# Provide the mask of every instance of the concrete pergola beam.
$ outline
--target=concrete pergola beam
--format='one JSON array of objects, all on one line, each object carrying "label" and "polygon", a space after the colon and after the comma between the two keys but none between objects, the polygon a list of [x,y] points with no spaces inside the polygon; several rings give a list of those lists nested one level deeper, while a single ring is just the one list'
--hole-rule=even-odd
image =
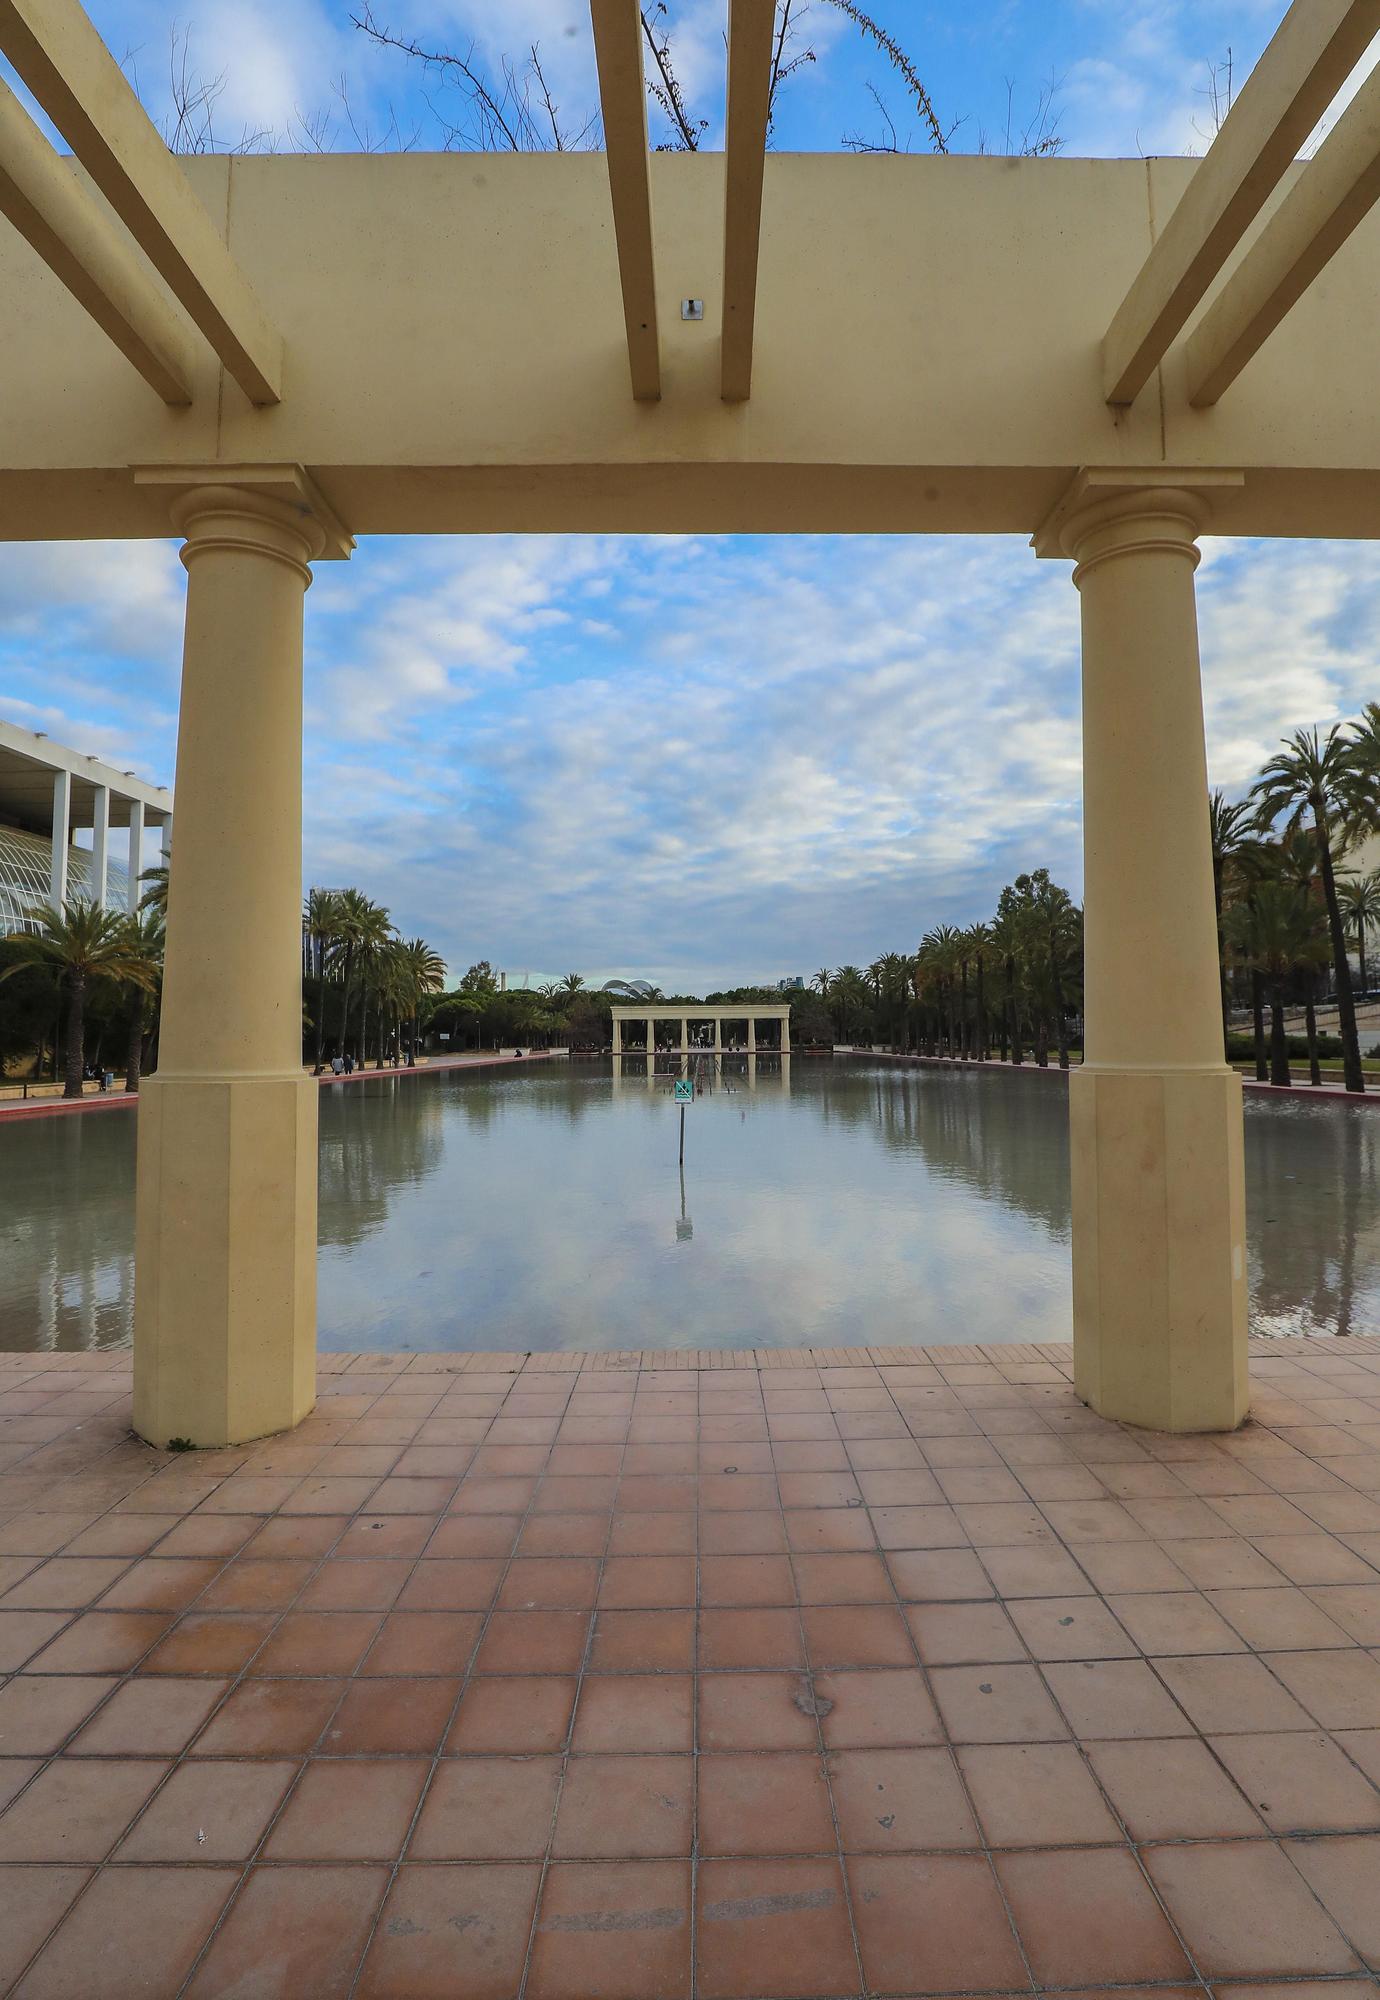
[{"label": "concrete pergola beam", "polygon": [[1111,322],[1103,346],[1105,396],[1109,405],[1131,405],[1174,341],[1380,27],[1380,0],[1295,0],[1250,76]]},{"label": "concrete pergola beam", "polygon": [[771,88],[775,0],[731,0],[729,12],[721,378],[721,398],[727,402],[747,401],[751,394],[763,179]]},{"label": "concrete pergola beam", "polygon": [[112,228],[108,217],[32,121],[8,86],[0,79],[0,210],[165,404],[185,407],[191,403],[190,361],[183,323],[148,275],[136,252]]},{"label": "concrete pergola beam", "polygon": [[251,402],[264,406],[281,400],[282,341],[178,165],[77,0],[0,0],[0,47],[135,240]]},{"label": "concrete pergola beam", "polygon": [[660,357],[655,280],[641,12],[636,0],[591,0],[591,12],[633,399],[651,403],[661,398]]},{"label": "concrete pergola beam", "polygon": [[1380,69],[1374,71],[1224,287],[1189,340],[1187,351],[1188,395],[1193,408],[1215,404],[1380,198]]}]

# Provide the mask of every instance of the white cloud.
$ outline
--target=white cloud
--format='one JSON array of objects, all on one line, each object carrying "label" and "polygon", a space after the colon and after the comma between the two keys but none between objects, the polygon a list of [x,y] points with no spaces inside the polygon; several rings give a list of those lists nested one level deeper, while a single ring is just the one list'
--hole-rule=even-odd
[{"label": "white cloud", "polygon": [[[673,989],[799,971],[910,946],[928,924],[985,914],[1004,880],[1041,862],[1080,891],[1077,599],[1064,564],[1041,564],[1015,539],[499,537],[365,542],[349,565],[322,565],[307,601],[306,857],[309,880],[358,883],[461,966],[482,955],[501,963],[640,972]],[[183,577],[172,544],[10,550],[0,561],[0,711],[163,781],[171,776]],[[1374,634],[1380,627],[1380,551],[1368,544],[1207,542],[1199,580],[1209,752],[1213,782],[1243,789],[1285,729],[1354,712],[1377,692]]]}]

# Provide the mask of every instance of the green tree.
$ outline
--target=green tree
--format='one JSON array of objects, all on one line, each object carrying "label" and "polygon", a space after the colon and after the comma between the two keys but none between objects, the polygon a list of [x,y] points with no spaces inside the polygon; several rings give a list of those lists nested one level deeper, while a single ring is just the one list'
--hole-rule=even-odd
[{"label": "green tree", "polygon": [[997,914],[989,928],[992,950],[1002,971],[1003,985],[1002,1023],[1000,1044],[1002,1060],[1006,1060],[1009,1043],[1012,1061],[1019,1066],[1023,1060],[1022,1033],[1017,981],[1017,971],[1024,945],[1024,928],[1017,910],[1010,900],[1012,890],[1002,891]]},{"label": "green tree", "polygon": [[1275,1085],[1288,1085],[1291,1081],[1284,1017],[1288,986],[1297,975],[1326,962],[1328,943],[1325,921],[1317,905],[1299,884],[1280,878],[1259,882],[1251,899],[1230,909],[1226,920],[1228,941],[1235,954],[1263,976],[1271,1014],[1269,1080]]},{"label": "green tree", "polygon": [[170,875],[170,854],[165,854],[164,861],[142,872],[139,877],[140,883],[146,885],[139,901],[139,908],[154,913],[166,924]]},{"label": "green tree", "polygon": [[1348,873],[1338,877],[1338,889],[1344,923],[1350,927],[1357,944],[1361,992],[1365,995],[1369,986],[1366,951],[1367,931],[1380,923],[1380,868],[1364,874]]},{"label": "green tree", "polygon": [[73,896],[63,909],[43,904],[24,913],[39,929],[11,934],[15,957],[0,973],[0,980],[8,979],[23,964],[45,965],[57,973],[67,996],[66,1051],[64,1098],[81,1097],[84,1056],[85,1007],[89,990],[95,982],[153,985],[153,978],[142,955],[131,945],[124,913],[102,908],[89,898]]},{"label": "green tree", "polygon": [[402,974],[402,986],[414,1049],[419,1034],[421,1010],[427,998],[444,990],[446,968],[443,959],[420,937],[400,942],[397,952]]},{"label": "green tree", "polygon": [[317,982],[313,1074],[320,1075],[324,1067],[324,1037],[328,979],[338,951],[345,939],[345,914],[340,892],[314,887],[309,891],[304,910],[304,931]]},{"label": "green tree", "polygon": [[124,939],[138,973],[127,977],[123,983],[128,993],[128,1034],[125,1073],[127,1091],[137,1092],[141,1081],[145,1037],[152,1023],[161,979],[165,940],[164,922],[156,910],[142,909],[123,918]]},{"label": "green tree", "polygon": [[1335,724],[1322,742],[1317,729],[1300,729],[1284,740],[1284,749],[1268,762],[1251,795],[1257,809],[1257,826],[1266,833],[1282,819],[1287,830],[1299,826],[1308,813],[1317,839],[1322,884],[1332,956],[1346,1089],[1357,1093],[1365,1090],[1343,920],[1336,879],[1334,843],[1343,844],[1348,823],[1354,824],[1364,793],[1364,761],[1354,742]]},{"label": "green tree", "polygon": [[[373,902],[355,887],[340,891],[337,918],[338,947],[341,953],[342,995],[340,1049],[343,1055],[348,1045],[352,1004],[362,966],[377,955],[394,934],[387,910]],[[358,1049],[358,1060],[362,1068],[364,1061],[365,1008],[362,1003]]]},{"label": "green tree", "polygon": [[1233,861],[1250,842],[1254,828],[1254,812],[1250,800],[1228,802],[1220,788],[1209,793],[1209,811],[1224,1047],[1230,1024],[1230,1000],[1223,919],[1227,898],[1227,880]]}]

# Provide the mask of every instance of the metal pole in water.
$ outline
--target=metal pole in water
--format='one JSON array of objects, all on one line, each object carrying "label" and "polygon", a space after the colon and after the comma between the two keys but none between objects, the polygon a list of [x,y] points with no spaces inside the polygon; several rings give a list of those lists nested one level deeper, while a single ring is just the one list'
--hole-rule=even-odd
[{"label": "metal pole in water", "polygon": [[682,1101],[680,1108],[679,1163],[683,1168],[684,1160],[685,1120],[685,1105]]}]

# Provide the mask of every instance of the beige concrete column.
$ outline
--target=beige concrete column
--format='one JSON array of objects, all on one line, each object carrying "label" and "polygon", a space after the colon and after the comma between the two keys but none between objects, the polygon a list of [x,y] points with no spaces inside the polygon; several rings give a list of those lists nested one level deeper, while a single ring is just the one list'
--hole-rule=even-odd
[{"label": "beige concrete column", "polygon": [[716,1014],[713,1023],[713,1048],[716,1055],[722,1053],[722,1017]]},{"label": "beige concrete column", "polygon": [[783,1056],[789,1054],[791,1046],[790,1040],[789,1015],[782,1017],[780,1028],[780,1048]]},{"label": "beige concrete column", "polygon": [[177,867],[171,876],[159,1068],[141,1087],[138,1140],[134,1422],[154,1444],[185,1436],[198,1446],[221,1445],[288,1429],[311,1410],[315,1393],[317,1084],[303,1073],[301,1038],[301,786],[303,595],[322,540],[305,509],[243,489],[205,486],[181,495],[173,510],[188,578],[177,766]]},{"label": "beige concrete column", "polygon": [[134,800],[129,802],[127,889],[127,912],[132,915],[137,913],[142,892],[141,885],[142,859],[145,819],[145,808],[141,801]]},{"label": "beige concrete column", "polygon": [[100,909],[106,909],[108,894],[108,868],[110,793],[106,786],[96,786],[93,796],[93,807],[90,888],[91,899]]},{"label": "beige concrete column", "polygon": [[689,1050],[688,1017],[682,1016],[680,1022],[680,1049],[683,1054]]},{"label": "beige concrete column", "polygon": [[622,1054],[622,1023],[618,1017],[614,1016],[612,1020],[612,1052],[616,1057]]},{"label": "beige concrete column", "polygon": [[1191,492],[1148,487],[1104,496],[1077,509],[1060,530],[1062,549],[1076,559],[1082,623],[1085,892],[1085,1062],[1070,1079],[1075,1377],[1078,1394],[1107,1417],[1174,1432],[1214,1430],[1239,1424],[1247,1407],[1245,1229],[1241,1084],[1223,1060],[1194,577],[1207,502]]},{"label": "beige concrete column", "polygon": [[64,909],[67,901],[71,823],[71,773],[62,769],[54,774],[53,830],[51,854],[50,903],[59,911]]},{"label": "beige concrete column", "polygon": [[750,1054],[754,1054],[756,1050],[755,1029],[755,1018],[750,1015],[747,1019],[747,1049]]}]

